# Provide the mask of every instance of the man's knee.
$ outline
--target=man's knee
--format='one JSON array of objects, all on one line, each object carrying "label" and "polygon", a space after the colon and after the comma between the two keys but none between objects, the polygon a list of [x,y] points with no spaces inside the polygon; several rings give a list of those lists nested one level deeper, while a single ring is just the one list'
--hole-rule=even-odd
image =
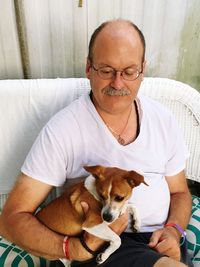
[{"label": "man's knee", "polygon": [[188,266],[184,264],[180,262],[179,262],[167,257],[163,257],[161,258],[155,263],[153,267],[170,267],[168,266],[173,267],[186,267]]}]

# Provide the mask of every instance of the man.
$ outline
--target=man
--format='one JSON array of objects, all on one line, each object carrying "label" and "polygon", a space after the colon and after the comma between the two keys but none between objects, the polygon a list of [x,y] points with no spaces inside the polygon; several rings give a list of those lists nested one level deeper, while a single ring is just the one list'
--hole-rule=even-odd
[{"label": "man", "polygon": [[[172,115],[159,104],[138,94],[139,89],[144,76],[145,66],[145,40],[139,29],[129,21],[120,20],[103,23],[94,33],[90,42],[86,70],[86,75],[90,81],[92,90],[89,96],[84,96],[53,117],[38,137],[22,168],[22,172],[4,208],[0,221],[0,230],[2,235],[34,254],[50,259],[64,258],[63,245],[63,237],[41,225],[33,215],[35,211],[54,186],[59,186],[65,183],[66,178],[80,177],[86,174],[81,166],[99,164],[107,166],[115,166],[125,169],[134,170],[143,172],[150,187],[140,186],[134,190],[134,194],[130,201],[134,202],[138,209],[141,219],[141,233],[137,234],[129,233],[122,234],[125,230],[129,231],[127,214],[123,215],[110,226],[118,234],[122,236],[122,246],[102,265],[106,267],[114,266],[137,267],[145,266],[164,267],[178,267],[187,266],[180,262],[181,256],[180,243],[181,231],[186,228],[189,220],[191,208],[191,198],[187,185],[184,173],[185,161],[187,154],[183,141]],[[92,258],[91,254],[81,243],[77,236],[69,239],[68,248],[68,254],[71,260],[84,261]],[[91,250],[95,251],[103,244],[102,240],[88,234],[84,236],[84,241]],[[96,266],[92,260],[81,265],[78,261],[75,266]],[[83,202],[83,209],[87,212],[88,206]]]}]

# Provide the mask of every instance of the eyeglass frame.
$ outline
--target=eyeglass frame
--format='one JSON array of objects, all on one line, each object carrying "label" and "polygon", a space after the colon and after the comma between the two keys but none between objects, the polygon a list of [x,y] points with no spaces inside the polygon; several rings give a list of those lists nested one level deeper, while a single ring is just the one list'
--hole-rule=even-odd
[{"label": "eyeglass frame", "polygon": [[139,78],[139,77],[143,72],[143,67],[141,71],[140,71],[137,69],[136,68],[137,73],[137,77],[133,79],[128,79],[124,78],[123,74],[125,70],[131,67],[131,66],[126,68],[122,70],[117,70],[109,66],[108,67],[113,70],[113,76],[109,78],[104,78],[99,74],[99,70],[102,70],[100,69],[107,67],[105,66],[101,67],[97,69],[94,65],[92,65],[92,69],[97,72],[98,76],[102,79],[105,80],[114,79],[112,78],[116,77],[117,72],[119,72],[121,77],[125,80],[128,81],[133,81]]}]

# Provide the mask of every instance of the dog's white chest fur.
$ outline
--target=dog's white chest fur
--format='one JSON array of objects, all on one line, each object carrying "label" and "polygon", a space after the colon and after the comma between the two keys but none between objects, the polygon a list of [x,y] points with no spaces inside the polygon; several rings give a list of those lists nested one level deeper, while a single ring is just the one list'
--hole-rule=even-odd
[{"label": "dog's white chest fur", "polygon": [[86,188],[93,196],[97,201],[101,201],[99,196],[96,190],[95,179],[93,175],[89,175],[85,180],[84,185]]}]

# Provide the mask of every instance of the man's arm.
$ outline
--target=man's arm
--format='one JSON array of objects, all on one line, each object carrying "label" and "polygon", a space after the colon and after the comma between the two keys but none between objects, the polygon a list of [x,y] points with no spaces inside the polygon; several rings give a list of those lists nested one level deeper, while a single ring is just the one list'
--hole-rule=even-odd
[{"label": "man's arm", "polygon": [[14,242],[23,248],[35,255],[39,255],[48,258],[52,259],[57,258],[63,256],[62,245],[63,237],[56,234],[49,230],[44,226],[34,217],[34,213],[37,208],[46,197],[51,190],[52,186],[42,183],[27,176],[23,174],[21,174],[15,186],[10,194],[8,199],[5,205],[0,218],[0,234],[10,241]]},{"label": "man's arm", "polygon": [[[52,189],[52,186],[43,183],[25,175],[21,174],[7,201],[0,217],[0,234],[9,240],[17,244],[34,255],[53,260],[65,257],[63,250],[63,242],[64,236],[58,234],[50,230],[38,221],[36,217],[33,214],[38,207]],[[72,259],[79,260],[85,260],[90,258],[93,256],[85,250],[80,243],[79,238],[74,237],[70,238],[69,247],[69,254]],[[98,249],[103,243],[103,241],[90,235],[86,235],[86,241],[89,247],[94,250]],[[113,230],[120,234],[124,229],[121,225],[126,225],[123,221],[127,222],[127,218],[120,218],[120,221],[113,224]]]},{"label": "man's arm", "polygon": [[192,203],[191,195],[188,188],[186,178],[184,173],[183,171],[173,177],[166,177],[166,180],[168,184],[170,192],[171,199],[170,204],[170,208],[169,215],[167,221],[168,222],[173,222],[179,224],[184,230],[187,226],[191,215]]},{"label": "man's arm", "polygon": [[[179,174],[169,177],[165,177],[169,187],[171,200],[170,201],[170,208],[168,218],[166,223],[174,223],[179,225],[183,228],[186,228],[190,218],[192,205],[191,196],[188,188],[186,178],[183,170]],[[163,229],[155,231],[152,236],[150,241],[149,246],[155,249],[161,253],[165,254],[177,260],[180,260],[180,244],[179,246],[180,234],[176,229],[172,227],[167,227]]]}]

